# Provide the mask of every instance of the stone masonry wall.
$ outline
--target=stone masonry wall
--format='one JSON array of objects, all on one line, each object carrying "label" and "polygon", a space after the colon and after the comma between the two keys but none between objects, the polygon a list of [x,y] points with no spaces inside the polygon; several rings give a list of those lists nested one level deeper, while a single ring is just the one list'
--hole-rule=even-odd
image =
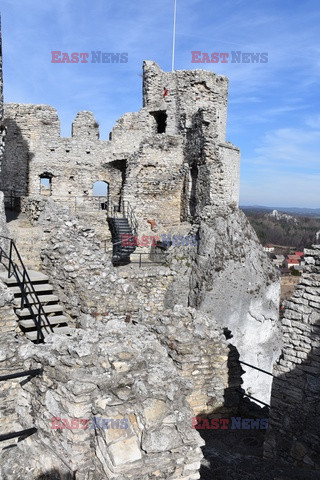
[{"label": "stone masonry wall", "polygon": [[275,377],[273,383],[269,424],[264,447],[264,455],[268,458],[281,459],[299,466],[320,470],[320,333],[320,245],[316,245],[311,249],[304,250],[306,265],[303,275],[292,296],[286,303],[286,307],[282,323],[282,332],[284,344],[280,358],[273,368]]},{"label": "stone masonry wall", "polygon": [[[190,128],[193,115],[200,109],[214,107],[215,109],[215,118],[211,119],[217,122],[217,135],[220,142],[225,142],[228,86],[228,81],[227,77],[217,75],[211,72],[201,70],[197,70],[166,72],[162,71],[156,63],[151,61],[145,61],[143,68],[143,105],[150,111],[166,111],[168,117],[167,122],[168,133],[174,135],[181,132],[182,129]],[[168,90],[167,96],[163,97],[164,87]]]},{"label": "stone masonry wall", "polygon": [[[17,318],[13,310],[14,302],[12,293],[0,278],[0,327],[1,335],[0,358],[0,376],[16,372],[22,369],[23,362],[15,360],[15,351],[23,342],[22,338],[16,339],[14,337],[17,331]],[[0,431],[2,435],[16,430],[18,431],[22,429],[16,410],[16,399],[20,389],[20,379],[2,381],[0,385]],[[0,236],[8,236],[8,232],[4,208],[4,197],[2,192],[0,192]],[[5,248],[8,252],[8,242],[0,237],[0,247]],[[5,448],[12,443],[11,441],[1,442],[1,448]],[[0,264],[0,272],[6,272],[5,268]]]},{"label": "stone masonry wall", "polygon": [[[7,147],[3,164],[3,173],[0,177],[0,188],[8,193],[14,191],[16,195],[35,197],[42,194],[45,198],[50,194],[63,203],[78,204],[78,213],[99,207],[93,195],[93,184],[97,181],[107,182],[110,202],[117,204],[120,197],[131,204],[135,211],[141,235],[148,231],[147,219],[154,219],[165,234],[175,232],[186,215],[186,207],[190,202],[195,191],[206,190],[205,204],[237,204],[239,193],[239,150],[227,143],[225,137],[227,98],[227,79],[209,72],[197,70],[187,71],[164,72],[153,62],[144,62],[143,107],[138,113],[125,114],[116,124],[108,141],[99,139],[99,126],[91,112],[79,112],[72,126],[72,138],[60,138],[60,123],[55,109],[45,105],[8,104],[5,109],[5,123],[8,129]],[[200,138],[188,134],[193,131],[194,120],[201,113]],[[199,140],[202,144],[197,158],[191,153]],[[190,176],[190,171],[195,166],[200,170],[199,178]],[[50,186],[43,186],[43,177]],[[167,95],[163,95],[165,85],[167,89]],[[161,120],[161,115],[167,116]]]},{"label": "stone masonry wall", "polygon": [[193,383],[192,393],[186,397],[194,415],[208,415],[219,411],[224,405],[224,397],[225,391],[228,387],[228,373],[227,364],[229,351],[221,328],[213,319],[194,310],[177,305],[173,311],[167,309],[151,326],[151,330],[155,332],[160,341],[166,348],[169,355],[173,360],[182,377]]},{"label": "stone masonry wall", "polygon": [[[4,333],[8,332],[12,333],[16,331],[17,324],[16,317],[13,310],[13,295],[1,279],[0,280],[0,331]],[[4,248],[6,252],[8,252],[9,244],[7,240],[1,237],[8,237],[8,231],[5,214],[4,207],[4,195],[0,191],[0,247]],[[6,271],[4,266],[0,264],[0,272],[4,272]]]},{"label": "stone masonry wall", "polygon": [[[94,229],[89,227],[60,206],[54,209],[50,207],[51,199],[41,214],[37,224],[41,226],[44,232],[42,243],[42,267],[57,290],[59,301],[63,303],[67,312],[76,322],[80,321],[81,317],[89,314],[99,318],[104,315],[113,314],[134,319],[140,316],[147,316],[153,318],[164,310],[165,298],[176,274],[174,269],[160,265],[145,265],[140,268],[138,263],[133,263],[127,266],[114,267],[111,262],[111,252],[104,252],[104,247],[97,237]],[[138,256],[131,259],[138,262]]]},{"label": "stone masonry wall", "polygon": [[[38,431],[26,441],[19,443],[17,448],[2,452],[1,472],[7,480],[25,479],[32,480],[55,474],[76,476],[77,480],[93,480],[103,478],[123,480],[147,480],[157,478],[164,480],[194,480],[198,478],[202,454],[200,448],[203,442],[197,432],[191,428],[192,413],[185,399],[193,386],[181,377],[165,349],[145,327],[130,325],[122,321],[103,319],[103,323],[93,320],[89,330],[76,330],[70,337],[52,335],[46,344],[37,346],[30,344],[16,351],[16,356],[23,358],[26,367],[33,368],[41,366],[45,372],[21,387],[22,394],[15,400],[19,405],[19,417],[25,429],[34,424]],[[72,429],[52,429],[52,418],[67,419]],[[100,420],[126,420],[127,427],[104,427]],[[81,423],[71,423],[72,418],[89,420],[87,429],[81,428]],[[94,430],[93,417],[100,419]]]},{"label": "stone masonry wall", "polygon": [[42,258],[43,269],[57,290],[60,302],[65,306],[66,311],[75,321],[79,321],[81,316],[89,314],[97,317],[113,313],[124,317],[128,315],[136,316],[139,309],[139,293],[130,282],[118,275],[117,269],[111,264],[111,255],[105,253],[100,241],[96,238],[95,231],[75,217],[70,215],[69,211],[59,207],[51,208],[50,200],[39,221],[44,231]]}]

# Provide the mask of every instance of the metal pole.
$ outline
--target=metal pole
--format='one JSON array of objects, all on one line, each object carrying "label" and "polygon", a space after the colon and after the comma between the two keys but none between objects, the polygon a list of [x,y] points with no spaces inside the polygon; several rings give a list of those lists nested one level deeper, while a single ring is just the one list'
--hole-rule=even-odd
[{"label": "metal pole", "polygon": [[174,15],[173,32],[172,50],[172,71],[174,70],[175,52],[176,31],[176,0],[174,0]]}]

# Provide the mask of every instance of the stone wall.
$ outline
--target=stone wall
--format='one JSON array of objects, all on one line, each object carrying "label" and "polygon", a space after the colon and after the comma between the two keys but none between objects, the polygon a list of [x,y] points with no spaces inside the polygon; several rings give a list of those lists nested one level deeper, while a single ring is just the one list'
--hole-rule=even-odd
[{"label": "stone wall", "polygon": [[[26,378],[17,378],[15,379],[9,379],[1,382],[0,387],[0,429],[1,435],[18,431],[22,431],[24,428],[20,420],[18,412],[21,404],[24,404],[27,395],[22,391],[20,383]],[[24,362],[22,357],[17,354],[19,348],[23,348],[24,344],[29,344],[28,340],[22,337],[14,338],[13,332],[5,332],[1,325],[0,367],[0,376],[8,375],[24,371]],[[8,447],[16,444],[16,439],[10,439],[1,442],[0,459],[1,457],[1,451]],[[5,309],[3,305],[4,296],[0,286],[0,320],[5,314]]]},{"label": "stone wall", "polygon": [[[242,360],[256,367],[269,371],[280,353],[281,343],[278,320],[279,296],[279,280],[275,271],[259,244],[256,237],[244,215],[237,210],[208,210],[203,217],[199,232],[199,248],[170,247],[167,266],[148,265],[141,268],[136,264],[116,268],[111,264],[110,255],[104,254],[100,244],[96,239],[94,230],[60,211],[54,212],[48,207],[40,221],[45,232],[43,254],[43,268],[56,288],[60,300],[76,323],[87,315],[93,315],[99,318],[107,314],[115,314],[128,321],[141,321],[146,324],[155,324],[157,316],[167,308],[173,309],[177,303],[185,307],[191,305],[212,319],[212,329],[218,323],[221,333],[225,327],[232,332],[231,343],[238,351]],[[247,393],[267,403],[270,399],[271,379],[253,368],[244,367],[243,387]]]},{"label": "stone wall", "polygon": [[[155,478],[166,480],[193,480],[199,478],[200,461],[203,456],[199,447],[204,444],[197,432],[191,428],[192,412],[185,399],[191,391],[192,384],[180,376],[172,361],[158,341],[144,326],[130,325],[122,321],[104,319],[101,323],[93,319],[89,330],[76,330],[70,337],[52,335],[46,344],[37,346],[30,344],[16,351],[16,357],[22,357],[27,368],[43,367],[44,373],[21,386],[21,393],[15,401],[19,406],[19,418],[25,429],[33,425],[39,430],[28,441],[20,442],[17,448],[2,452],[1,472],[6,480],[21,478],[32,480],[50,474],[76,476],[77,480],[105,478],[123,480],[147,480]],[[52,429],[52,418],[67,419],[74,428]],[[71,424],[71,418],[89,419],[88,428],[83,430],[80,422]],[[118,420],[125,420],[126,426],[122,428],[111,425]],[[104,427],[100,419],[109,419],[109,428]],[[93,416],[99,419],[98,424],[92,420]]]},{"label": "stone wall", "polygon": [[39,218],[37,225],[41,227],[44,233],[42,240],[42,269],[47,274],[67,312],[76,322],[80,320],[82,316],[89,314],[99,318],[104,315],[113,314],[134,319],[141,316],[153,318],[164,310],[165,298],[176,274],[175,269],[168,266],[153,264],[139,266],[139,257],[132,257],[133,263],[126,266],[114,267],[111,261],[111,252],[105,252],[105,247],[97,237],[95,229],[83,223],[67,209],[63,209],[60,205],[52,207],[53,200],[49,200]]},{"label": "stone wall", "polygon": [[290,300],[285,303],[286,307],[282,323],[282,334],[284,341],[281,357],[274,367],[274,373],[275,377],[273,382],[269,426],[264,447],[264,455],[268,458],[281,459],[299,466],[320,470],[320,365],[320,245],[315,245],[312,250],[304,250],[306,265],[303,275]]},{"label": "stone wall", "polygon": [[[166,72],[162,71],[156,63],[151,61],[145,61],[143,67],[143,105],[151,112],[165,111],[167,114],[167,130],[169,134],[175,135],[181,131],[185,131],[192,126],[192,118],[199,110],[208,108],[208,106],[214,108],[215,112],[211,120],[217,125],[216,134],[218,142],[225,142],[227,113],[228,89],[228,81],[227,77],[221,76],[208,71],[198,70],[180,71]],[[167,90],[167,95],[163,96],[165,87]]]},{"label": "stone wall", "polygon": [[[215,204],[238,204],[239,188],[239,150],[225,141],[227,97],[227,79],[209,72],[200,70],[188,71],[164,72],[153,62],[144,62],[143,107],[139,112],[124,115],[116,124],[108,141],[99,139],[99,126],[91,112],[80,112],[72,123],[72,138],[61,138],[59,118],[55,109],[45,105],[8,104],[5,108],[5,123],[8,129],[7,146],[3,164],[3,173],[0,177],[0,188],[8,193],[14,191],[16,195],[34,197],[42,195],[46,198],[51,195],[61,202],[71,205],[77,204],[78,214],[99,208],[99,201],[93,197],[93,185],[97,180],[107,183],[110,202],[117,204],[120,197],[131,204],[135,211],[141,235],[149,232],[148,218],[154,219],[163,233],[176,232],[182,220],[193,220],[194,213],[189,210],[195,194],[200,198],[201,190],[207,193],[202,199],[202,205]],[[192,169],[199,169],[199,179]],[[194,126],[198,121],[198,127],[194,135]],[[165,84],[167,89],[167,96],[163,94]]]},{"label": "stone wall", "polygon": [[105,253],[104,248],[96,237],[95,231],[65,210],[59,206],[52,208],[50,200],[41,216],[39,223],[42,227],[44,232],[42,254],[43,271],[49,276],[50,281],[56,288],[60,301],[64,306],[68,314],[73,318],[75,322],[80,321],[81,316],[89,314],[98,317],[102,315],[116,314],[124,317],[128,315],[137,316],[139,309],[139,292],[130,282],[120,276],[117,269],[111,264],[111,254]]},{"label": "stone wall", "polygon": [[8,332],[12,335],[16,333],[17,329],[17,318],[15,314],[13,309],[14,305],[13,300],[13,295],[0,278],[0,331],[4,334]]},{"label": "stone wall", "polygon": [[[9,133],[0,187],[5,190],[15,189],[20,198],[22,211],[44,232],[40,239],[42,265],[75,329],[69,337],[50,336],[46,345],[18,348],[17,359],[22,358],[24,367],[44,366],[44,375],[23,386],[23,394],[18,403],[19,422],[27,428],[34,422],[39,430],[37,436],[19,446],[18,453],[7,452],[4,470],[7,480],[23,477],[29,480],[28,471],[40,476],[46,467],[85,479],[108,478],[143,480],[154,478],[192,480],[199,477],[199,438],[191,428],[191,416],[200,413],[207,415],[219,412],[224,405],[226,390],[235,387],[233,378],[228,378],[227,365],[229,347],[223,336],[223,329],[230,330],[241,359],[268,371],[279,354],[280,342],[277,318],[279,282],[251,227],[237,207],[239,188],[239,149],[226,142],[227,78],[203,71],[162,72],[154,62],[144,62],[143,107],[139,112],[124,115],[116,124],[108,141],[99,139],[99,126],[90,112],[80,112],[72,125],[72,138],[61,138],[58,115],[51,106],[10,104],[6,108],[6,123]],[[114,267],[102,241],[104,228],[108,251],[112,248],[105,212],[93,213],[97,203],[92,188],[96,179],[109,183],[109,202],[129,201],[138,219],[139,235],[199,233],[199,244],[196,248],[170,247],[166,266],[151,266],[140,270],[137,265]],[[48,420],[61,414],[69,416],[98,414],[131,416],[129,432],[49,431]],[[270,386],[261,375],[250,369],[243,378],[246,391],[264,401],[269,400]],[[21,458],[21,470],[9,473]],[[41,178],[49,183],[41,186]],[[27,457],[29,467],[23,469]]]},{"label": "stone wall", "polygon": [[155,332],[160,341],[164,345],[182,377],[188,379],[193,385],[191,393],[187,396],[187,400],[195,416],[200,415],[206,416],[218,412],[224,407],[225,401],[224,394],[229,385],[228,370],[227,365],[229,350],[221,328],[212,318],[198,312],[191,308],[187,308],[177,305],[173,311],[167,310],[154,322],[150,323],[151,330]]},{"label": "stone wall", "polygon": [[[4,283],[0,277],[0,331],[5,334],[5,333],[10,332],[12,333],[16,331],[17,323],[17,318],[13,310],[13,295]],[[6,222],[6,218],[4,208],[4,196],[2,192],[0,192],[0,247],[4,249],[5,252],[9,253],[9,241],[1,237],[8,237],[8,230]],[[6,273],[5,267],[0,263],[0,272]]]}]

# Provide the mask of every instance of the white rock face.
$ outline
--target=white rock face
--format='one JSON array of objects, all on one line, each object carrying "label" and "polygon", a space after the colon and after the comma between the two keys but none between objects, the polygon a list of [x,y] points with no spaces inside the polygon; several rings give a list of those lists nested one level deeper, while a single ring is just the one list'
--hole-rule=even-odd
[{"label": "white rock face", "polygon": [[[240,360],[271,373],[273,364],[280,354],[281,340],[278,318],[280,287],[278,276],[262,248],[252,228],[243,213],[237,209],[225,209],[206,210],[199,231],[199,245],[191,275],[189,301],[191,305],[215,319],[222,328],[228,328],[233,336],[229,342],[239,350]],[[249,367],[242,366],[246,373],[242,377],[244,382],[242,386],[247,393],[266,403],[269,403],[272,377]]]}]

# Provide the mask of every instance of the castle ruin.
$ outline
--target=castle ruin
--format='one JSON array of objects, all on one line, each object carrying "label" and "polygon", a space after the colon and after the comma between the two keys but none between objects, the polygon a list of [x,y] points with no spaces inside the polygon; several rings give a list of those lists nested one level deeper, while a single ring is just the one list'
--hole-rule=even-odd
[{"label": "castle ruin", "polygon": [[[106,478],[141,480],[155,479],[192,480],[199,478],[203,441],[191,425],[192,416],[235,412],[244,395],[265,403],[270,402],[272,382],[261,370],[270,372],[281,351],[281,326],[278,319],[279,280],[248,221],[239,208],[239,149],[226,141],[228,79],[203,70],[163,72],[155,62],[147,61],[143,63],[143,107],[137,112],[123,115],[112,130],[109,140],[101,140],[98,123],[91,112],[80,112],[73,121],[71,138],[61,138],[59,119],[55,109],[45,105],[6,104],[2,109],[2,78],[0,74],[2,126],[0,189],[0,214],[2,265],[0,285],[0,323],[3,339],[0,355],[2,372],[38,371],[25,382],[9,378],[3,383],[6,394],[1,400],[4,420],[2,433],[28,430],[28,435],[15,449],[3,450],[3,479],[67,478],[81,480]],[[52,418],[88,419],[93,416],[128,422],[128,429],[53,428]],[[3,267],[16,263],[8,249],[12,237],[29,275],[26,282],[23,266],[13,276]],[[230,373],[230,349],[244,362],[256,368],[244,368],[242,379],[235,381]],[[129,246],[121,245],[122,234],[142,238],[157,237],[159,241]],[[182,238],[197,235],[197,244],[184,246]],[[163,243],[161,238],[180,237],[180,244]],[[103,191],[95,192],[96,183]],[[40,303],[38,314],[33,308]]]}]

